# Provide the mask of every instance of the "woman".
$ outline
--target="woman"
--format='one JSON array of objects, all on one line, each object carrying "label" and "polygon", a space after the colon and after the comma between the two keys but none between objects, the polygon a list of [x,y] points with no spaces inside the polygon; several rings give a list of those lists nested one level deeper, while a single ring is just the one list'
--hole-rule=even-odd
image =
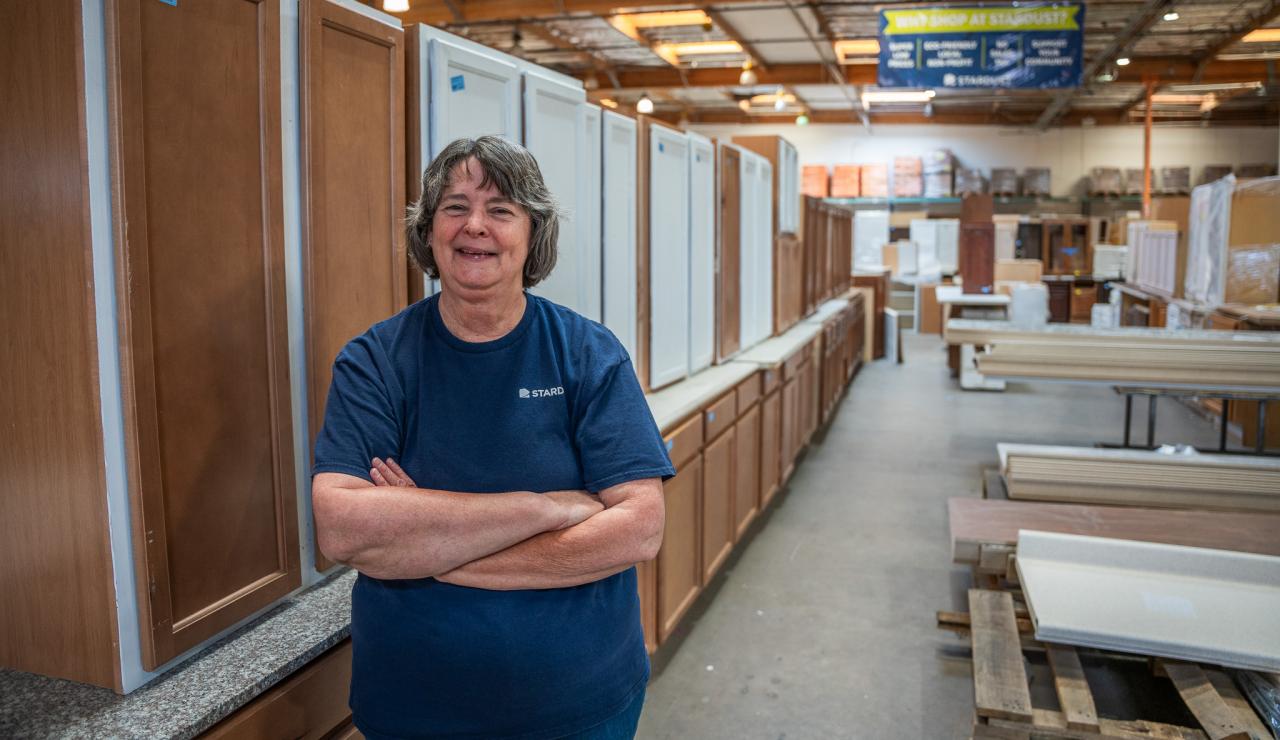
[{"label": "woman", "polygon": [[316,443],[313,498],[319,545],[326,555],[361,572],[352,593],[353,676],[350,700],[357,727],[369,738],[440,737],[605,738],[634,736],[649,670],[639,615],[634,564],[655,557],[663,530],[662,480],[674,472],[625,351],[608,329],[528,292],[554,267],[558,222],[555,204],[530,153],[498,136],[452,142],[427,168],[408,223],[409,255],[442,286],[439,294],[413,305],[347,344],[335,362],[323,428]]}]

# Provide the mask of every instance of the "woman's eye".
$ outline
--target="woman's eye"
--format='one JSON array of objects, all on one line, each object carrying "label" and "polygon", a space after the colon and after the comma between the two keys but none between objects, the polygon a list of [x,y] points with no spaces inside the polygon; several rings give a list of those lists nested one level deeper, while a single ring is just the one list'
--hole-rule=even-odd
[{"label": "woman's eye", "polygon": [[465,207],[460,205],[449,205],[451,206],[446,206],[445,211],[451,214],[459,214],[465,212]]},{"label": "woman's eye", "polygon": [[491,211],[494,215],[505,216],[509,216],[513,214],[512,210],[505,208],[496,208]]}]

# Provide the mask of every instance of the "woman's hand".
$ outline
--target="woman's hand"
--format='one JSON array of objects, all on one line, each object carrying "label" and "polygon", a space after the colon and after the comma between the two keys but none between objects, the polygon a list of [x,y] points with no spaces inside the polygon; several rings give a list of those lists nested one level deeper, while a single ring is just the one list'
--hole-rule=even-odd
[{"label": "woman's hand", "polygon": [[410,487],[417,488],[416,484],[393,459],[389,458],[385,461],[376,457],[372,459],[371,477],[376,486]]}]

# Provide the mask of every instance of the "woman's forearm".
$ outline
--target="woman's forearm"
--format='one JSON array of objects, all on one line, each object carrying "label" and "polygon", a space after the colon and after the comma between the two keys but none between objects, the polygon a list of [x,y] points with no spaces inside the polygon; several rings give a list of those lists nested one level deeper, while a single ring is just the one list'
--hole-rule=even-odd
[{"label": "woman's forearm", "polygon": [[583,495],[576,504],[567,497],[526,492],[486,494],[482,495],[402,487],[373,486],[360,479],[339,474],[319,474],[313,487],[313,502],[320,548],[327,556],[371,576],[386,579],[420,578],[439,575],[545,532],[578,522],[601,508],[597,503],[592,509]]},{"label": "woman's forearm", "polygon": [[539,589],[567,587],[593,582],[622,571],[638,563],[654,558],[661,543],[663,523],[661,487],[657,482],[657,496],[638,496],[619,502],[581,523],[567,529],[543,533],[438,576],[439,580],[457,585],[496,590]]}]

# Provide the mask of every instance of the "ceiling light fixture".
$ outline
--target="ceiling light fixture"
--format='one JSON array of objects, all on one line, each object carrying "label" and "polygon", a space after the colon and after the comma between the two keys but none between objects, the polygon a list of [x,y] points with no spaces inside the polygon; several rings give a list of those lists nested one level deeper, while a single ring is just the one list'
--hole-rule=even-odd
[{"label": "ceiling light fixture", "polygon": [[787,104],[786,93],[783,87],[779,86],[776,91],[774,97],[775,98],[773,106],[776,111],[781,111],[785,110]]},{"label": "ceiling light fixture", "polygon": [[619,107],[617,101],[609,98],[604,98],[599,101],[601,105],[605,107],[611,109],[615,109]]},{"label": "ceiling light fixture", "polygon": [[645,92],[637,102],[636,107],[636,111],[641,114],[651,114],[654,110],[654,102]]},{"label": "ceiling light fixture", "polygon": [[861,97],[863,106],[868,108],[871,103],[887,104],[892,103],[929,103],[936,95],[934,90],[909,91],[874,90],[876,91],[864,91]]},{"label": "ceiling light fixture", "polygon": [[410,9],[410,5],[409,0],[383,0],[382,7],[383,11],[387,12],[398,13],[408,12]]},{"label": "ceiling light fixture", "polygon": [[1175,11],[1168,11],[1163,16],[1163,20],[1169,22],[1178,20],[1180,17],[1179,13]]},{"label": "ceiling light fixture", "polygon": [[745,113],[749,112],[751,108],[751,103],[749,99],[743,99],[738,101],[738,106],[741,111]]},{"label": "ceiling light fixture", "polygon": [[739,78],[739,84],[743,86],[753,86],[757,84],[758,78],[752,67],[752,62],[749,60],[743,63],[742,71]]},{"label": "ceiling light fixture", "polygon": [[847,39],[834,42],[833,48],[841,64],[850,63],[852,57],[878,56],[880,49],[879,40],[872,38],[866,39]]},{"label": "ceiling light fixture", "polygon": [[806,126],[810,123],[810,119],[806,112],[802,112],[795,118],[795,124],[799,126]]},{"label": "ceiling light fixture", "polygon": [[1273,42],[1280,41],[1280,28],[1266,28],[1262,29],[1258,29],[1247,34],[1241,39],[1242,42],[1249,43],[1254,43]]},{"label": "ceiling light fixture", "polygon": [[742,53],[742,48],[738,42],[730,40],[722,40],[718,41],[706,41],[660,44],[659,47],[668,49],[677,56],[710,55],[718,55]]},{"label": "ceiling light fixture", "polygon": [[636,41],[644,41],[639,30],[647,28],[683,26],[705,26],[711,23],[710,17],[700,10],[675,11],[631,14],[622,14],[610,16],[607,20],[615,29]]},{"label": "ceiling light fixture", "polygon": [[1132,62],[1128,57],[1121,57],[1116,59],[1116,64],[1119,66],[1127,66]]}]

